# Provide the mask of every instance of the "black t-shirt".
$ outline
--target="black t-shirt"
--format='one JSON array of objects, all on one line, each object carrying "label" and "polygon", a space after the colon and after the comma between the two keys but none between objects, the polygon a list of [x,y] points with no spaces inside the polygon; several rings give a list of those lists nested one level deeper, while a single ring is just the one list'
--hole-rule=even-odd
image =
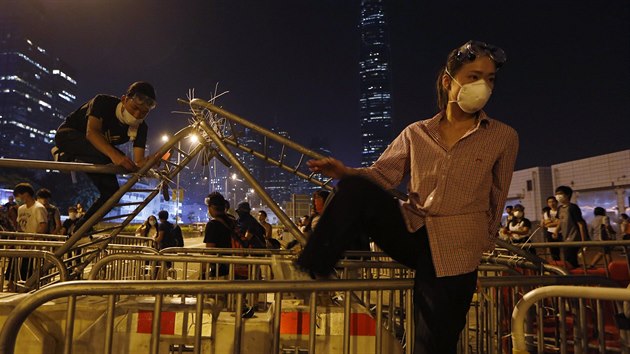
[{"label": "black t-shirt", "polygon": [[266,244],[264,235],[266,231],[262,225],[248,213],[239,213],[239,218],[237,221],[237,232],[241,238],[245,237],[246,232],[249,232],[251,234],[251,238],[246,241],[242,240],[243,246],[245,247],[262,248],[266,248]]},{"label": "black t-shirt", "polygon": [[62,226],[66,231],[65,235],[68,236],[70,235],[71,231],[71,227],[76,223],[77,219],[73,220],[69,218],[68,218],[63,222]]},{"label": "black t-shirt", "polygon": [[[91,100],[86,103],[77,110],[68,116],[58,129],[71,128],[84,133],[87,129],[88,116],[93,116],[102,120],[102,132],[108,142],[114,145],[119,145],[129,141],[128,130],[129,126],[120,122],[116,115],[116,109],[121,100],[114,96],[99,94]],[[146,123],[142,122],[138,128],[137,135],[133,144],[134,147],[138,147],[145,148],[146,144],[148,127]]]},{"label": "black t-shirt", "polygon": [[172,232],[174,228],[173,224],[167,221],[159,222],[158,229],[158,233],[163,230],[164,234],[159,246],[160,250],[165,248],[172,247],[176,247],[176,243]]},{"label": "black t-shirt", "polygon": [[[227,225],[231,225],[232,229],[234,221],[225,217],[223,220],[225,224],[216,219],[210,220],[206,225],[204,232],[204,243],[214,243],[216,248],[232,248],[232,242],[231,244],[233,230],[228,229]],[[229,266],[226,264],[219,264],[219,276],[223,276],[229,274]],[[215,270],[211,269],[210,276],[215,276]]]},{"label": "black t-shirt", "polygon": [[217,220],[215,219],[209,221],[206,225],[204,232],[204,243],[214,243],[216,248],[232,248],[231,242],[232,236],[231,235],[233,231],[228,229],[224,224]]}]

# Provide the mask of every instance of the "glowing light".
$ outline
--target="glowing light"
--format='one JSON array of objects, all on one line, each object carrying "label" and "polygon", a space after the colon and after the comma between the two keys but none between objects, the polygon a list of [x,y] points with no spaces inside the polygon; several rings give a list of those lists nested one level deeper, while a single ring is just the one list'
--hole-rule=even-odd
[{"label": "glowing light", "polygon": [[167,142],[169,140],[169,136],[165,134],[161,137],[162,142]]}]

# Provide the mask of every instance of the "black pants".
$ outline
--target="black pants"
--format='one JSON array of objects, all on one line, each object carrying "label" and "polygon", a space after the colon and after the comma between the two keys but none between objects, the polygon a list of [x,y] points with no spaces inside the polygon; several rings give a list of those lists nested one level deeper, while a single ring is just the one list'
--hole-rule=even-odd
[{"label": "black pants", "polygon": [[[557,242],[561,242],[562,240],[562,236],[558,234],[558,238],[556,239],[553,238],[553,234],[551,232],[545,231],[545,235],[546,241],[550,243]],[[557,261],[561,259],[560,254],[560,248],[550,246],[550,252],[552,259]]]},{"label": "black pants", "polygon": [[[112,163],[111,159],[97,149],[85,138],[85,134],[75,130],[69,129],[63,129],[58,131],[55,137],[56,144],[59,149],[65,153],[82,162],[98,164],[108,164]],[[81,220],[81,223],[87,220],[120,188],[115,174],[105,174],[87,173],[88,176],[98,190],[100,194],[99,198],[90,206]],[[80,227],[79,224],[76,228]]]},{"label": "black pants", "polygon": [[388,254],[397,261],[416,270],[414,290],[415,340],[415,354],[432,353],[455,353],[459,334],[465,325],[465,319],[476,284],[477,271],[461,275],[449,277],[437,277],[429,248],[427,229],[424,227],[411,234],[407,229],[397,201],[380,187],[364,178],[352,176],[341,180],[338,185],[338,190],[321,217],[318,224],[298,260],[298,265],[317,274],[324,275],[331,273],[335,264],[353,241],[355,235],[367,234]]},{"label": "black pants", "polygon": [[580,250],[580,247],[568,247],[564,249],[565,261],[572,265],[574,269],[575,268],[579,268],[580,266],[578,260],[578,254]]}]

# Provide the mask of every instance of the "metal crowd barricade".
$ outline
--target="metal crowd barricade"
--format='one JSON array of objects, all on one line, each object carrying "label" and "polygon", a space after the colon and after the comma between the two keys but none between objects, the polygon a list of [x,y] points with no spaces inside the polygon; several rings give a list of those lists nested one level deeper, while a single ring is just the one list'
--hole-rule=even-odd
[{"label": "metal crowd barricade", "polygon": [[[0,277],[0,291],[4,291],[6,286],[7,292],[13,292],[25,290],[31,290],[24,287],[24,281],[32,274],[36,274],[39,280],[36,285],[35,290],[47,285],[59,281],[68,281],[68,273],[63,262],[50,252],[41,250],[23,249],[0,249],[0,270],[2,270]],[[47,271],[42,270],[45,262],[54,264],[54,267]],[[8,285],[13,282],[13,286]]]},{"label": "metal crowd barricade", "polygon": [[[204,297],[210,292],[214,294],[232,294],[236,296],[238,304],[242,304],[243,293],[264,293],[273,294],[274,300],[272,319],[272,343],[260,343],[260,345],[271,345],[271,353],[280,353],[280,333],[282,300],[286,293],[300,293],[308,295],[310,313],[315,315],[318,311],[317,295],[333,291],[340,291],[348,294],[352,291],[375,291],[381,296],[384,291],[403,292],[407,306],[411,308],[413,280],[380,280],[376,281],[356,280],[336,280],[334,281],[247,281],[167,281],[150,283],[141,281],[116,282],[108,281],[72,281],[53,285],[36,292],[18,304],[8,317],[0,335],[0,354],[13,354],[21,326],[33,311],[47,302],[62,298],[68,298],[67,307],[68,314],[63,333],[63,353],[72,353],[74,344],[74,318],[78,297],[87,295],[108,297],[102,346],[107,354],[112,353],[115,332],[114,325],[118,303],[116,299],[123,295],[136,296],[153,296],[152,326],[149,353],[156,354],[160,352],[160,317],[163,310],[169,306],[168,295],[183,295],[194,297],[195,301],[189,301],[177,305],[178,311],[191,311],[197,319],[202,318],[204,311]],[[243,305],[237,305],[234,317],[234,338],[232,353],[237,354],[242,352],[241,347],[243,336],[244,321],[242,317]],[[343,353],[351,353],[350,329],[351,297],[346,295],[344,304]],[[192,337],[193,353],[200,353],[202,340],[211,338],[202,338],[203,321],[195,321],[192,336],[186,331],[184,337]],[[309,316],[308,353],[315,354],[317,315]],[[379,334],[386,330],[383,325],[383,309],[379,301],[375,309],[375,331]],[[413,333],[412,316],[406,316],[403,323],[406,333]],[[376,336],[374,353],[382,353],[381,336]],[[405,347],[406,354],[412,353],[414,348],[410,340]]]},{"label": "metal crowd barricade", "polygon": [[192,255],[192,254],[215,255],[249,256],[268,257],[275,255],[288,256],[295,255],[295,253],[289,250],[275,249],[266,249],[244,248],[209,248],[199,247],[195,248],[191,247],[171,247],[160,250],[159,253],[164,255],[173,254]]},{"label": "metal crowd barricade", "polygon": [[[541,351],[549,348],[527,327],[527,318],[536,312],[539,329],[543,321],[543,310],[545,303],[552,301],[557,303],[562,311],[559,315],[562,324],[567,316],[566,309],[574,312],[579,323],[574,327],[578,327],[572,340],[574,353],[591,353],[595,350],[599,353],[619,352],[626,353],[630,352],[630,343],[627,337],[619,335],[617,339],[619,347],[613,347],[606,337],[608,329],[605,325],[606,308],[612,308],[617,312],[621,312],[621,301],[630,301],[630,290],[623,289],[569,286],[545,286],[533,290],[524,295],[516,305],[512,313],[511,323],[512,327],[511,333],[513,346],[512,354],[530,353],[534,349],[532,344],[536,344],[536,350]],[[566,345],[569,340],[564,340],[559,352],[563,354],[568,352]],[[589,306],[594,320],[588,321],[587,311]],[[533,338],[538,338],[537,343],[533,343]],[[595,300],[594,304],[586,301]]]},{"label": "metal crowd barricade", "polygon": [[112,239],[110,243],[111,244],[125,245],[140,246],[157,249],[157,244],[154,238],[141,236],[136,236],[118,235]]},{"label": "metal crowd barricade", "polygon": [[[521,259],[502,256],[485,256],[485,262],[479,269],[479,288],[474,296],[467,318],[467,325],[462,333],[458,353],[505,353],[511,350],[509,317],[513,307],[525,293],[538,287],[550,285],[580,285],[613,287],[618,286],[615,282],[604,277],[584,275],[566,275],[566,271],[559,267],[549,266],[544,269],[540,269],[540,265]],[[551,352],[566,345],[568,328],[564,323],[565,307],[555,302],[547,302],[538,311],[545,311],[544,321],[529,317],[527,323],[527,328],[532,331],[538,331],[531,341],[537,348],[539,353],[543,353],[545,349],[554,348]],[[506,272],[502,267],[511,267],[512,271]],[[574,328],[581,328],[579,320]],[[528,276],[523,274],[523,269],[527,269]],[[585,320],[585,315],[576,318]]]}]

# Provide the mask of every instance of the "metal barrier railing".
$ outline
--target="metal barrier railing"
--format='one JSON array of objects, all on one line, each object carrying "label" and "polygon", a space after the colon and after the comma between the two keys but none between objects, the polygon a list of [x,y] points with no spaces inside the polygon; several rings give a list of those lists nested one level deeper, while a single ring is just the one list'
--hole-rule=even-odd
[{"label": "metal barrier railing", "polygon": [[[0,275],[0,292],[5,291],[5,281],[7,292],[20,292],[23,290],[30,290],[23,287],[25,281],[31,274],[35,274],[39,280],[35,289],[38,289],[45,285],[58,281],[68,281],[68,273],[64,263],[52,253],[47,251],[36,250],[13,249],[9,250],[2,249],[0,252],[0,269],[2,272]],[[52,268],[47,271],[43,271],[43,266],[45,262],[54,264],[54,268]]]},{"label": "metal barrier railing", "polygon": [[[46,302],[61,298],[68,297],[67,312],[68,316],[65,322],[64,339],[64,353],[72,353],[77,297],[88,295],[108,297],[102,346],[106,354],[112,353],[114,332],[114,323],[117,303],[116,298],[125,295],[143,295],[154,296],[153,307],[153,317],[149,354],[157,354],[160,350],[160,315],[165,306],[165,296],[170,295],[185,295],[194,297],[196,301],[187,301],[177,305],[178,312],[191,309],[197,319],[201,319],[204,312],[204,298],[208,293],[217,294],[234,294],[237,298],[237,303],[242,304],[242,298],[244,293],[266,293],[274,296],[271,353],[280,353],[280,328],[282,305],[282,300],[286,293],[298,293],[307,294],[310,313],[315,315],[318,310],[317,296],[333,291],[339,291],[345,293],[343,304],[343,353],[350,353],[351,348],[350,333],[351,291],[376,291],[380,300],[384,290],[403,293],[407,311],[411,311],[413,280],[380,280],[376,281],[338,280],[335,281],[247,281],[169,281],[149,283],[140,281],[117,282],[105,281],[72,281],[53,285],[36,292],[18,304],[8,317],[0,333],[0,354],[14,354],[18,333],[22,325],[31,313]],[[234,334],[233,353],[242,353],[241,346],[244,322],[242,318],[243,308],[238,304],[234,316]],[[375,353],[382,353],[382,339],[380,335],[385,330],[383,316],[387,316],[379,300],[375,309],[375,323],[377,335],[375,339]],[[308,352],[314,354],[316,346],[315,336],[318,316],[312,315],[309,321]],[[202,342],[202,321],[198,320],[194,322],[193,339],[193,353],[200,353]],[[407,333],[414,333],[411,312],[408,313],[402,324]],[[408,341],[405,349],[407,354],[413,353],[412,341]]]},{"label": "metal barrier railing", "polygon": [[[596,276],[574,275],[500,276],[500,274],[490,272],[486,274],[480,273],[479,282],[479,287],[475,295],[468,315],[466,328],[462,334],[458,353],[503,353],[511,349],[509,338],[511,330],[509,318],[515,304],[529,291],[538,287],[552,285],[580,285],[614,287],[617,283],[604,277]],[[534,317],[528,317],[527,328],[536,333],[532,337],[532,343],[541,354],[546,348],[553,352],[561,352],[566,353],[567,337],[568,328],[563,321],[566,314],[565,307],[557,302],[550,302],[536,310],[549,314],[548,321],[553,321],[553,335],[549,335],[549,322],[536,321]],[[586,317],[577,315],[575,329],[581,331],[581,321],[586,321]],[[565,351],[560,350],[564,347]]]},{"label": "metal barrier railing", "polygon": [[[513,354],[530,353],[531,348],[526,341],[527,330],[526,326],[527,318],[532,312],[531,307],[535,305],[539,325],[541,321],[541,310],[544,305],[543,300],[552,300],[558,303],[561,310],[576,307],[575,301],[569,301],[565,299],[578,299],[577,312],[581,321],[579,330],[573,340],[575,347],[573,353],[591,353],[594,349],[601,353],[607,353],[615,349],[627,354],[630,349],[630,344],[626,338],[620,338],[620,348],[608,348],[605,338],[606,330],[604,324],[604,311],[605,305],[602,300],[617,302],[622,301],[630,301],[630,290],[626,289],[599,288],[591,287],[565,286],[545,286],[533,290],[524,295],[516,305],[513,311],[511,320],[512,332]],[[595,300],[595,313],[596,317],[594,326],[598,334],[593,338],[585,335],[587,324],[583,322],[587,318],[585,300]],[[563,322],[568,314],[564,311],[560,315],[559,320]],[[567,348],[564,346],[560,348],[560,353],[567,353]],[[597,339],[597,345],[589,344],[590,339]],[[540,343],[537,350],[541,349]],[[619,303],[613,303],[618,307]]]},{"label": "metal barrier railing", "polygon": [[157,243],[154,238],[141,236],[135,236],[117,235],[109,244],[119,244],[139,246],[147,247],[157,249]]},{"label": "metal barrier railing", "polygon": [[[181,255],[117,254],[113,254],[100,259],[91,269],[89,279],[94,280],[234,280],[242,279],[257,280],[274,280],[283,279],[288,275],[283,273],[276,275],[273,270],[282,262],[287,267],[292,267],[292,260],[275,256],[269,257],[237,257],[230,255]],[[413,278],[413,271],[395,262],[368,261],[362,260],[342,260],[336,266],[342,279],[408,279]],[[373,304],[371,292],[362,292],[355,294],[364,304]],[[233,302],[227,301],[228,308],[232,308]],[[290,279],[297,274],[293,271],[288,277]],[[254,304],[255,298],[249,297],[249,302]],[[390,299],[390,303],[395,303],[394,299]]]},{"label": "metal barrier railing", "polygon": [[248,256],[269,257],[275,255],[287,255],[285,256],[295,255],[295,253],[289,250],[275,249],[266,249],[244,248],[204,248],[200,247],[196,248],[190,247],[171,247],[160,250],[159,253],[165,255],[173,254],[188,255],[196,254],[213,255],[223,255]]},{"label": "metal barrier railing", "polygon": [[63,241],[67,240],[67,237],[63,235],[45,234],[28,233],[18,232],[4,231],[0,230],[0,239],[17,240],[24,240],[47,241]]}]

